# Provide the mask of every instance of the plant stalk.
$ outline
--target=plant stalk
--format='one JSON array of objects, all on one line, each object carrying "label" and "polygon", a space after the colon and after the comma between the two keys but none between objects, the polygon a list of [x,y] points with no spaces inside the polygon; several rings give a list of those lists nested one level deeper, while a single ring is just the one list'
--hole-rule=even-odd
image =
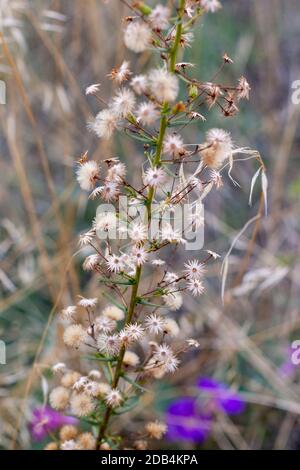
[{"label": "plant stalk", "polygon": [[[171,73],[175,73],[176,60],[182,33],[182,21],[184,13],[185,4],[185,0],[180,0],[178,12],[178,23],[177,23],[175,40],[170,55],[170,61],[169,70]],[[161,163],[161,158],[165,133],[167,128],[168,120],[167,114],[168,104],[164,103],[162,110],[162,114],[160,122],[160,128],[157,143],[156,152],[154,160],[154,166],[160,167]],[[130,302],[126,318],[126,324],[130,324],[133,318],[142,271],[142,267],[140,265],[136,270],[135,283],[132,287]],[[113,411],[112,407],[107,407],[102,423],[100,427],[96,444],[96,450],[100,449],[102,441],[105,436],[108,425]],[[126,350],[126,347],[123,345],[120,351],[112,383],[112,388],[116,388],[121,377],[123,361]],[[151,223],[152,204],[155,193],[154,187],[151,187],[148,194],[147,201],[148,224]]]}]

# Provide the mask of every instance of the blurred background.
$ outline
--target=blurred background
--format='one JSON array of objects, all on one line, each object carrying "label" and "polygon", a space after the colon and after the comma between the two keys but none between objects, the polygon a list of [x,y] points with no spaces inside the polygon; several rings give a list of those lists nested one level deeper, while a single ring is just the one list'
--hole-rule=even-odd
[{"label": "blurred background", "polygon": [[[214,263],[208,273],[208,292],[197,302],[188,298],[176,318],[184,331],[199,339],[201,347],[174,376],[157,382],[155,394],[147,395],[129,418],[124,417],[124,429],[133,418],[142,421],[151,416],[167,419],[175,400],[194,394],[196,385],[202,377],[208,377],[238,393],[238,400],[245,405],[237,414],[225,406],[215,406],[212,431],[199,439],[184,431],[169,442],[160,442],[161,448],[256,449],[300,449],[300,367],[291,362],[291,343],[300,337],[300,261],[299,214],[300,179],[299,162],[300,140],[300,106],[291,102],[292,83],[300,78],[300,13],[298,0],[223,0],[223,9],[200,20],[192,47],[186,51],[185,60],[196,63],[195,73],[200,80],[210,80],[220,65],[225,51],[235,62],[225,70],[220,78],[221,83],[235,82],[242,75],[246,76],[252,88],[250,102],[243,102],[239,115],[226,119],[217,111],[202,110],[208,122],[192,126],[185,135],[185,141],[200,142],[208,128],[218,126],[230,131],[237,145],[255,148],[261,153],[267,168],[269,184],[269,217],[261,217],[246,225],[259,212],[260,184],[255,185],[252,208],[248,204],[251,180],[257,169],[255,160],[235,164],[233,172],[241,187],[234,187],[226,176],[221,190],[205,199],[205,248],[218,252],[224,259],[237,235],[246,227],[230,252],[224,306],[221,299],[221,260]],[[74,180],[75,162],[86,149],[99,161],[117,154],[128,166],[132,176],[140,164],[141,149],[127,137],[120,134],[111,142],[101,142],[86,130],[86,122],[98,111],[97,101],[84,96],[85,87],[93,83],[101,83],[101,96],[109,96],[111,83],[105,76],[126,57],[134,70],[139,72],[153,60],[148,53],[136,57],[124,48],[122,37],[122,17],[131,13],[118,1],[82,0],[0,0],[0,79],[6,83],[6,105],[0,105],[0,208],[0,339],[6,343],[6,365],[0,365],[0,448],[40,448],[43,444],[32,441],[27,424],[33,408],[42,403],[47,392],[47,366],[62,358],[61,330],[55,316],[62,307],[73,303],[74,295],[95,293],[96,281],[81,270],[82,254],[76,256],[78,234],[89,227],[96,207],[80,192]]]}]

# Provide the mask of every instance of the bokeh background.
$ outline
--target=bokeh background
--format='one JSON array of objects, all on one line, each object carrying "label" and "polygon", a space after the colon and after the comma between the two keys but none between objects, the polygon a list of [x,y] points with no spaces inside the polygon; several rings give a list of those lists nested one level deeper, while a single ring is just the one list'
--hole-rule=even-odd
[{"label": "bokeh background", "polygon": [[[105,76],[126,57],[131,61],[133,70],[140,71],[154,59],[147,53],[137,57],[125,50],[122,39],[122,17],[130,13],[119,1],[83,0],[0,0],[0,77],[7,85],[6,105],[0,105],[0,208],[0,339],[6,342],[6,365],[0,365],[0,448],[39,448],[44,444],[32,442],[27,424],[32,409],[44,400],[48,385],[47,366],[62,357],[61,328],[55,317],[62,307],[73,303],[74,296],[80,293],[86,295],[99,289],[95,281],[81,271],[82,254],[76,256],[78,233],[89,227],[96,207],[81,194],[74,180],[75,161],[86,150],[99,161],[116,154],[126,162],[134,179],[141,164],[141,149],[126,137],[120,135],[111,142],[101,142],[86,130],[86,122],[99,109],[96,101],[83,95],[86,85],[101,82],[101,95],[109,97],[111,84]],[[225,69],[219,80],[225,83],[234,81],[244,74],[252,87],[250,103],[244,102],[237,117],[226,119],[216,110],[209,113],[203,109],[208,121],[193,127],[185,133],[185,141],[201,141],[207,128],[218,126],[230,131],[236,144],[258,149],[267,167],[269,186],[269,214],[248,225],[230,253],[224,306],[221,300],[221,261],[213,264],[208,273],[208,292],[199,301],[187,300],[177,317],[182,328],[200,341],[201,347],[173,377],[158,382],[154,394],[146,395],[140,405],[122,423],[124,429],[131,425],[133,416],[141,422],[156,415],[164,420],[165,409],[176,398],[188,395],[200,377],[212,377],[237,391],[246,405],[242,413],[234,417],[221,410],[215,414],[213,430],[201,445],[183,439],[175,443],[161,442],[161,448],[258,449],[300,449],[300,367],[291,363],[291,342],[300,338],[300,258],[299,217],[300,175],[299,168],[300,130],[299,126],[300,106],[291,103],[292,81],[300,79],[300,13],[298,0],[223,0],[223,9],[200,20],[192,47],[186,51],[185,60],[198,63],[194,73],[202,80],[209,80],[218,68],[224,51],[234,60],[234,64]],[[238,233],[259,212],[260,184],[255,187],[252,208],[248,204],[251,180],[257,168],[254,161],[235,163],[233,174],[242,187],[237,188],[225,177],[223,189],[206,199],[205,247],[225,256]]]}]

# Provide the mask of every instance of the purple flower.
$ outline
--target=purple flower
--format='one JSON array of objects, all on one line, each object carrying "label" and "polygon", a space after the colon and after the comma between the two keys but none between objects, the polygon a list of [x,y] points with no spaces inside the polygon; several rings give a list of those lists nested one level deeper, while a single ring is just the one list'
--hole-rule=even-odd
[{"label": "purple flower", "polygon": [[166,423],[168,427],[168,431],[167,438],[171,441],[185,441],[200,444],[206,440],[209,435],[212,428],[214,413],[216,410],[220,410],[230,415],[235,415],[241,413],[245,407],[245,403],[238,394],[230,390],[228,386],[211,378],[203,377],[198,380],[197,387],[204,393],[196,397],[190,396],[177,399],[170,404],[166,413]]},{"label": "purple flower", "polygon": [[220,409],[226,413],[230,415],[235,415],[239,414],[243,412],[245,407],[245,402],[240,398],[238,394],[230,390],[227,385],[207,377],[204,377],[199,379],[197,383],[197,387],[203,392],[204,392],[212,407],[216,407]]},{"label": "purple flower", "polygon": [[37,407],[33,410],[32,414],[32,418],[29,424],[29,428],[33,439],[36,441],[40,441],[47,437],[49,432],[55,432],[56,430],[64,425],[71,424],[77,424],[78,420],[75,418],[69,416],[65,416],[48,406],[42,407]]},{"label": "purple flower", "polygon": [[166,421],[168,428],[167,438],[171,441],[186,441],[196,443],[200,443],[204,442],[210,432],[211,422],[211,418],[202,411],[199,406],[199,400],[192,397],[183,397],[172,402],[167,410]]}]

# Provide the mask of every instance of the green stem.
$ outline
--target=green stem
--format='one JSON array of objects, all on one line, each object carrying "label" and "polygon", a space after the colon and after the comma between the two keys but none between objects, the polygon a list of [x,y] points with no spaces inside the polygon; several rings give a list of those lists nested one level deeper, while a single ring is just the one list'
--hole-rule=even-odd
[{"label": "green stem", "polygon": [[[168,104],[164,104],[163,109],[163,114],[160,121],[160,129],[158,138],[157,142],[156,153],[153,163],[155,167],[159,167],[161,164],[161,157],[163,145],[164,138],[167,126],[168,120],[167,121],[167,116],[165,113],[168,107]],[[151,222],[151,208],[154,196],[155,191],[153,186],[149,189],[147,201],[148,224],[149,226]]]},{"label": "green stem", "polygon": [[[184,13],[185,4],[185,0],[180,0],[178,12],[178,21],[175,39],[173,47],[170,53],[170,60],[169,71],[174,74],[176,63],[178,50],[182,33],[182,21]],[[159,167],[161,164],[161,156],[163,147],[163,143],[168,122],[168,118],[167,114],[168,108],[168,103],[164,103],[162,110],[162,114],[160,122],[160,128],[157,142],[155,158],[154,159],[154,166]],[[134,313],[141,276],[142,270],[141,266],[136,268],[135,284],[132,286],[130,302],[126,318],[126,324],[131,323]],[[113,410],[111,407],[107,407],[101,426],[100,426],[96,445],[96,449],[99,450],[103,439],[105,436]],[[121,375],[124,356],[126,351],[126,347],[122,346],[115,369],[112,384],[112,388],[116,388],[118,384]],[[149,189],[147,200],[147,205],[148,223],[152,222],[151,221],[152,204],[155,193],[154,186]]]},{"label": "green stem", "polygon": [[[141,276],[141,266],[136,268],[135,283],[132,287],[131,296],[130,300],[129,307],[126,317],[125,324],[130,324],[132,320],[136,303],[138,290],[139,285]],[[96,449],[99,450],[103,439],[105,435],[108,424],[113,410],[112,407],[107,407],[102,423],[99,429],[98,437],[97,442]],[[127,348],[123,345],[120,351],[113,378],[112,383],[112,387],[114,390],[117,386],[121,375],[124,356]]]},{"label": "green stem", "polygon": [[178,11],[178,23],[177,23],[175,39],[170,55],[170,72],[175,72],[176,62],[178,49],[179,47],[182,34],[182,22],[184,14],[185,4],[185,0],[180,0]]}]

